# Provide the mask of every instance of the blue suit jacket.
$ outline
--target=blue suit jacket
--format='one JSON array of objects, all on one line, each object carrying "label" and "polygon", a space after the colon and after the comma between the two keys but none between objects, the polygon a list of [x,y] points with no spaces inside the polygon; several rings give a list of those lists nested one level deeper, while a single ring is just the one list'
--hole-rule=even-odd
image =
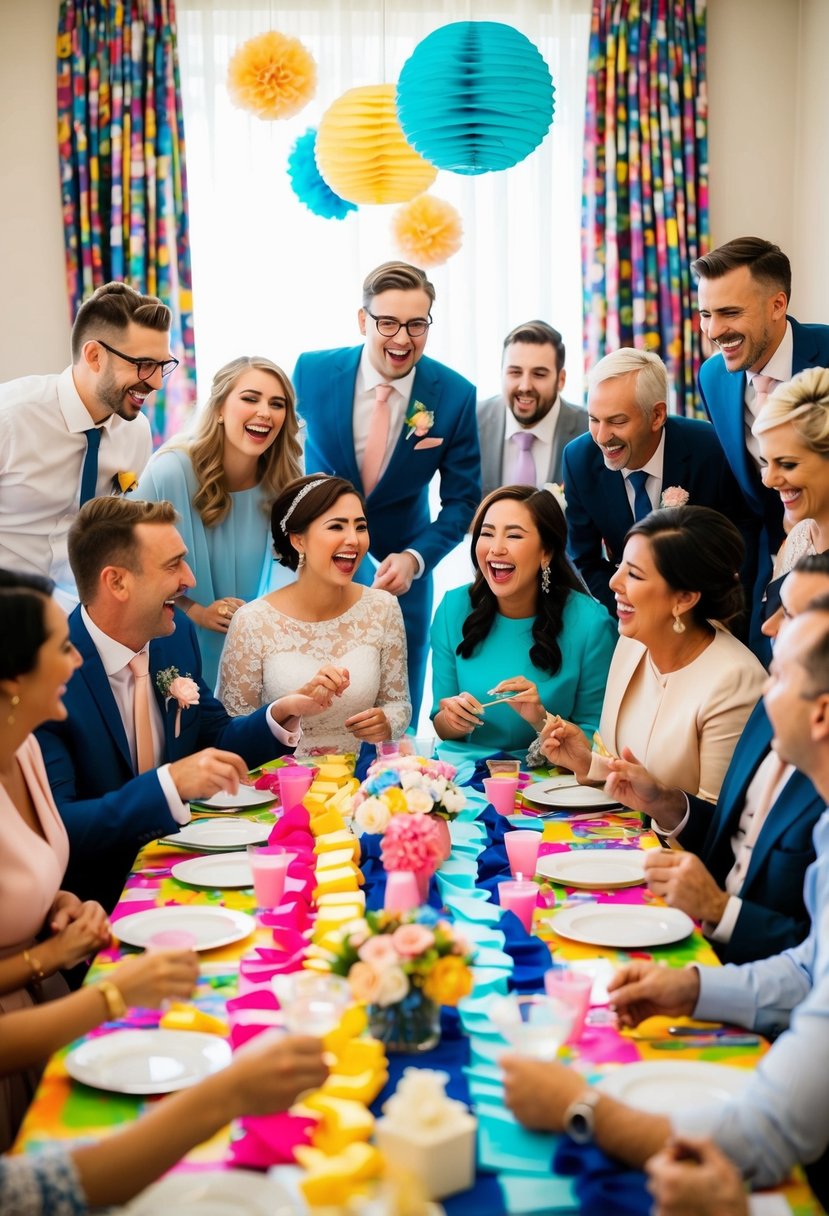
[{"label": "blue suit jacket", "polygon": [[[615,601],[608,583],[621,559],[625,535],[634,522],[621,471],[607,470],[599,447],[588,433],[570,442],[564,450],[563,463],[565,494],[567,502],[568,552],[593,595],[615,616]],[[690,504],[717,509],[733,520],[743,533],[748,548],[750,537],[745,537],[749,521],[740,494],[713,429],[708,423],[671,415],[666,421],[663,473],[663,488],[678,486],[688,491]],[[608,555],[603,557],[603,542]]]},{"label": "blue suit jacket", "polygon": [[[100,658],[77,607],[69,619],[70,638],[85,661],[69,682],[63,701],[69,713],[66,721],[45,723],[36,733],[44,756],[50,785],[70,838],[70,859],[64,886],[84,899],[96,899],[111,910],[120,895],[138,849],[150,841],[178,829],[154,769],[136,776],[121,718]],[[265,708],[232,720],[201,679],[201,659],[193,626],[185,615],[177,609],[175,633],[149,643],[150,678],[165,724],[165,762],[177,760],[209,746],[237,752],[252,768],[286,751],[268,728]],[[196,679],[200,687],[200,704],[182,711],[179,737],[175,737],[176,705],[172,702],[166,706],[154,680],[158,671],[172,666]]]},{"label": "blue suit jacket", "polygon": [[[435,422],[428,438],[443,438],[440,446],[418,449],[416,437],[407,439],[404,426],[385,472],[367,499],[370,552],[380,562],[390,553],[414,547],[422,556],[427,573],[463,538],[480,499],[480,460],[476,421],[475,387],[457,373],[424,355],[417,363],[411,402],[418,401],[434,413]],[[319,471],[344,477],[360,488],[361,479],[353,448],[353,397],[362,346],[301,354],[293,375],[300,412],[306,422],[305,466],[308,473]],[[441,510],[433,523],[430,516],[428,487],[436,471],[440,473]]]},{"label": "blue suit jacket", "polygon": [[[810,921],[802,896],[805,870],[816,859],[812,832],[826,805],[807,777],[797,771],[793,773],[774,804],[754,846],[741,891],[742,907],[729,943],[712,943],[722,961],[740,963],[774,955],[799,943],[808,935]],[[679,838],[683,847],[698,854],[721,887],[734,862],[731,841],[743,809],[747,788],[770,749],[772,730],[761,700],[746,724],[725,777],[717,805],[689,796],[691,811],[689,822]]]}]

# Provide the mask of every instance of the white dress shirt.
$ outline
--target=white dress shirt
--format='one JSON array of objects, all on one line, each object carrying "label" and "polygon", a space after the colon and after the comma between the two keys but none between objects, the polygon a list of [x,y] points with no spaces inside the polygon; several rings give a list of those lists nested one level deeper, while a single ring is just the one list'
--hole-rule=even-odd
[{"label": "white dress shirt", "polygon": [[765,366],[758,373],[748,372],[744,397],[744,416],[746,443],[748,450],[758,469],[760,468],[760,451],[758,439],[752,434],[751,429],[759,411],[757,404],[757,394],[753,383],[755,375],[765,375],[782,382],[790,380],[793,373],[793,336],[791,324],[787,322],[785,334],[776,350]]},{"label": "white dress shirt", "polygon": [[[78,600],[67,556],[67,534],[79,507],[81,475],[87,449],[86,431],[95,425],[77,391],[70,367],[57,375],[23,377],[0,385],[0,566],[46,575],[55,580],[61,602],[70,609]],[[100,425],[101,439],[98,457],[97,495],[111,494],[113,477],[119,472],[141,473],[153,450],[148,419],[142,414],[129,422],[113,414]]]},{"label": "white dress shirt", "polygon": [[632,514],[634,510],[635,491],[629,479],[632,472],[637,471],[644,471],[647,475],[645,488],[653,509],[658,509],[663,489],[663,478],[665,435],[665,430],[663,426],[657,448],[650,460],[639,470],[623,469],[622,473],[624,480],[626,493]]},{"label": "white dress shirt", "polygon": [[547,415],[531,427],[522,427],[515,418],[511,410],[506,406],[506,419],[502,460],[502,485],[516,484],[515,470],[520,452],[517,444],[512,442],[512,436],[519,432],[527,433],[535,435],[536,440],[531,449],[531,454],[536,470],[536,487],[540,489],[548,480],[548,475],[551,465],[553,441],[560,411],[560,398],[558,395],[554,404]]}]

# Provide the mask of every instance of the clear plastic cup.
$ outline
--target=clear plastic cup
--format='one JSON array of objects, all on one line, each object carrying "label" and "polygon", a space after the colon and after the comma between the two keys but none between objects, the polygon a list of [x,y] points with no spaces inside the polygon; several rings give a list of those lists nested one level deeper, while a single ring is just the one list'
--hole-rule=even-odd
[{"label": "clear plastic cup", "polygon": [[405,912],[419,907],[421,902],[416,874],[410,871],[389,871],[386,877],[384,908],[385,912]]},{"label": "clear plastic cup", "polygon": [[504,842],[512,876],[516,877],[519,873],[527,877],[531,877],[535,875],[542,833],[533,829],[516,829],[504,833]]},{"label": "clear plastic cup", "polygon": [[248,845],[247,854],[251,868],[255,896],[258,908],[264,910],[275,908],[282,900],[288,868],[295,855],[280,846],[258,846]]},{"label": "clear plastic cup", "polygon": [[483,779],[483,783],[485,795],[488,801],[499,814],[506,816],[515,814],[515,802],[519,784],[518,777],[500,776]]},{"label": "clear plastic cup", "polygon": [[544,981],[546,994],[555,999],[562,1001],[570,1007],[573,1013],[573,1024],[568,1038],[568,1042],[576,1042],[582,1035],[590,1004],[593,981],[593,977],[583,972],[572,971],[564,967],[555,967],[545,972]]},{"label": "clear plastic cup", "polygon": [[499,902],[502,909],[513,912],[518,918],[528,933],[531,932],[534,911],[536,907],[538,894],[538,887],[535,882],[519,879],[498,882]]},{"label": "clear plastic cup", "polygon": [[540,993],[520,995],[513,993],[494,1002],[489,1011],[491,1022],[517,1053],[545,1061],[554,1061],[560,1047],[570,1035],[573,1019],[572,1009],[565,1003]]},{"label": "clear plastic cup", "polygon": [[277,773],[281,804],[284,812],[291,811],[300,806],[305,795],[312,784],[314,774],[312,769],[298,765],[286,765],[279,769]]}]

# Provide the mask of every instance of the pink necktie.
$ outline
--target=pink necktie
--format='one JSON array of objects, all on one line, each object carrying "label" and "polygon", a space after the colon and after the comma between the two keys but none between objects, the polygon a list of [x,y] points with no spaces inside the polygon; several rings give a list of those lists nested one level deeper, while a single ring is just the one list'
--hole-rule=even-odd
[{"label": "pink necktie", "polygon": [[755,417],[765,404],[769,395],[774,391],[781,381],[769,376],[763,375],[755,375],[752,381],[756,396],[755,407]]},{"label": "pink necktie", "polygon": [[134,719],[137,766],[139,774],[155,768],[153,743],[150,714],[149,695],[148,653],[144,651],[136,655],[128,664],[134,678]]},{"label": "pink necktie", "polygon": [[379,480],[385,456],[389,430],[390,412],[388,401],[393,387],[387,384],[377,384],[375,391],[375,403],[362,463],[362,480],[366,497],[372,492]]},{"label": "pink necktie", "polygon": [[525,431],[518,431],[511,436],[511,441],[518,447],[518,454],[513,473],[513,484],[535,486],[537,477],[535,464],[532,454],[532,449],[537,437],[534,433]]}]

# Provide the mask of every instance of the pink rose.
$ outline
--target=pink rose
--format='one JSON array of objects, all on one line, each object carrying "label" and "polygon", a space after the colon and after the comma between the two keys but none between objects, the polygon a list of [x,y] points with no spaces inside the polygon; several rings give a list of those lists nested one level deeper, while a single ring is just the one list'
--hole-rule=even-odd
[{"label": "pink rose", "polygon": [[413,958],[418,956],[430,948],[434,943],[434,935],[431,930],[424,925],[414,923],[401,925],[391,936],[391,940],[398,954],[404,957]]},{"label": "pink rose", "polygon": [[177,701],[179,708],[184,709],[198,704],[200,699],[200,691],[196,682],[188,677],[177,676],[169,685],[167,695]]},{"label": "pink rose", "polygon": [[379,987],[379,975],[366,963],[357,961],[351,966],[348,976],[348,981],[351,993],[355,1001],[360,1001],[368,1004],[374,1003]]},{"label": "pink rose", "polygon": [[677,486],[672,486],[664,489],[661,498],[660,506],[663,508],[674,508],[683,506],[688,504],[690,498],[688,491],[681,487]]},{"label": "pink rose", "polygon": [[393,935],[383,934],[368,938],[359,948],[358,953],[360,958],[364,963],[369,964],[376,969],[381,969],[399,963],[399,958],[392,940]]}]

